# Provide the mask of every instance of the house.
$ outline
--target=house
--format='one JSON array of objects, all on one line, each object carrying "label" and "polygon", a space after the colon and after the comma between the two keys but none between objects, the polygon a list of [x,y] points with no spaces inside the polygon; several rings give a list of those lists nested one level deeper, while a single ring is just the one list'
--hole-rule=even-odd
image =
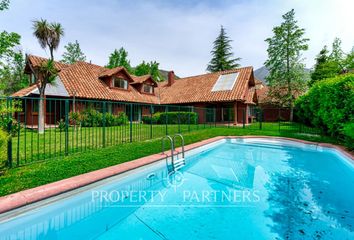
[{"label": "house", "polygon": [[255,84],[256,94],[257,100],[256,101],[259,108],[262,109],[262,120],[266,122],[275,122],[279,120],[288,121],[290,120],[290,109],[288,108],[280,107],[278,103],[273,99],[269,96],[269,86],[268,86],[261,81],[257,79],[255,80],[256,86]]},{"label": "house", "polygon": [[[53,84],[48,84],[46,88],[46,99],[53,99],[45,102],[45,120],[47,124],[55,124],[63,115],[64,103],[63,99],[71,99],[70,111],[79,111],[87,106],[89,100],[105,100],[109,112],[116,113],[122,111],[128,112],[130,106],[134,105],[133,120],[140,120],[142,116],[151,114],[150,106],[160,107],[166,105],[190,106],[197,112],[202,108],[215,109],[215,119],[211,119],[207,114],[199,114],[199,122],[209,121],[239,123],[243,122],[243,117],[247,123],[251,120],[250,113],[257,100],[255,88],[255,81],[252,67],[247,67],[183,78],[176,80],[173,71],[169,72],[167,81],[160,83],[155,82],[150,75],[140,76],[131,75],[122,66],[111,69],[85,62],[77,62],[70,65],[56,62],[55,66],[59,72]],[[27,59],[25,72],[30,75],[30,86],[15,93],[11,97],[33,97],[31,98],[23,98],[23,108],[24,112],[20,114],[20,121],[30,125],[38,125],[38,102],[36,98],[39,94],[32,70],[36,71],[46,59],[31,55]],[[101,101],[94,104],[102,104]],[[135,103],[133,104],[122,104],[124,103]]]}]

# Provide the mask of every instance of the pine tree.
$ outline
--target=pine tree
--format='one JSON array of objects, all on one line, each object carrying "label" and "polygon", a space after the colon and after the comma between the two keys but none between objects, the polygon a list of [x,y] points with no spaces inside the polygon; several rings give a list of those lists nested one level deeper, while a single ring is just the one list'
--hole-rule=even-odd
[{"label": "pine tree", "polygon": [[238,62],[242,59],[240,58],[231,58],[233,57],[232,48],[230,44],[232,42],[226,34],[226,32],[222,25],[221,28],[219,35],[213,43],[214,45],[212,52],[211,50],[212,58],[207,67],[207,71],[211,72],[215,72],[220,71],[232,69],[241,66]]},{"label": "pine tree", "polygon": [[306,82],[306,73],[305,75],[303,60],[301,56],[301,52],[308,49],[307,41],[310,40],[303,37],[305,32],[305,30],[299,27],[295,18],[295,13],[293,9],[292,10],[283,15],[284,22],[279,26],[273,28],[274,35],[272,37],[265,40],[268,44],[268,60],[264,63],[269,70],[269,76],[266,78],[270,87],[270,96],[281,105],[289,107],[291,112],[290,116],[290,120],[293,120],[293,110],[295,97],[300,94],[305,90]]},{"label": "pine tree", "polygon": [[133,73],[132,66],[131,68],[130,62],[127,57],[128,57],[128,53],[122,46],[119,50],[115,49],[113,53],[111,54],[109,58],[109,62],[107,66],[106,67],[108,68],[123,67],[130,73]]},{"label": "pine tree", "polygon": [[338,66],[335,62],[331,60],[328,54],[330,52],[327,50],[327,46],[324,46],[323,48],[317,56],[316,59],[316,64],[315,64],[313,72],[311,74],[311,79],[308,86],[312,86],[315,82],[328,78],[333,77],[338,74]]},{"label": "pine tree", "polygon": [[73,43],[69,43],[65,46],[63,47],[67,50],[66,51],[62,56],[63,59],[60,61],[68,64],[72,64],[78,61],[86,61],[86,57],[84,53],[83,53],[77,40]]}]

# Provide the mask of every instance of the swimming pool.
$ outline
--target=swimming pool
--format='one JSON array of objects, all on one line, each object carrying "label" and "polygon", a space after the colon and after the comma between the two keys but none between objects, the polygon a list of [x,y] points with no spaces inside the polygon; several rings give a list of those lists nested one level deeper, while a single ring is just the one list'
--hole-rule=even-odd
[{"label": "swimming pool", "polygon": [[139,169],[108,179],[60,196],[32,205],[29,210],[22,209],[14,211],[16,216],[10,217],[2,217],[0,224],[0,239],[228,239],[354,239],[354,168],[350,159],[333,149],[287,141],[258,139],[224,139],[188,152],[185,166],[179,172],[172,174],[167,171],[165,161],[161,161]]}]

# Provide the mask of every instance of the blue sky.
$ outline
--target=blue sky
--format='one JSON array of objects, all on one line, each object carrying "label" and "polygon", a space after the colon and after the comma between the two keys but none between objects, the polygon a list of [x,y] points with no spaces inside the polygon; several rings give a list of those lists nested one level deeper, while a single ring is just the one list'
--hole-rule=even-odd
[{"label": "blue sky", "polygon": [[14,31],[22,35],[22,47],[25,52],[42,56],[50,55],[40,48],[36,40],[32,35],[32,20],[42,18],[61,23],[65,30],[65,35],[58,50],[55,54],[56,59],[60,59],[64,49],[64,45],[73,41],[78,40],[88,59],[97,64],[102,65],[106,64],[109,54],[116,48],[124,47],[128,52],[132,65],[136,65],[143,60],[155,60],[160,62],[160,68],[168,70],[174,70],[177,75],[184,76],[194,75],[204,73],[209,59],[213,41],[218,34],[221,24],[225,27],[229,36],[233,40],[232,45],[235,55],[242,58],[241,65],[246,66],[250,65],[256,68],[262,66],[267,56],[265,38],[271,36],[273,27],[281,22],[281,15],[293,8],[300,26],[306,29],[306,37],[310,38],[309,49],[304,55],[307,67],[313,67],[315,56],[325,44],[330,45],[336,36],[340,37],[343,42],[343,49],[348,52],[354,45],[353,17],[354,1],[350,0],[261,0],[217,1],[209,0],[205,1],[191,0],[174,1],[160,0],[142,1],[96,0],[11,0],[10,9],[0,14],[0,30]]}]

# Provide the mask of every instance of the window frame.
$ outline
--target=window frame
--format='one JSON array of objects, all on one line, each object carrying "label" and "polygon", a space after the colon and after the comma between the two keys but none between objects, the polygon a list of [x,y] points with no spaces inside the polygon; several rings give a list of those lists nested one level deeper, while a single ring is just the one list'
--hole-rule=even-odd
[{"label": "window frame", "polygon": [[[143,92],[143,93],[150,94],[154,94],[154,87],[152,85],[148,84],[145,84],[144,82],[143,86],[143,90],[142,88]],[[149,91],[146,91],[146,87],[149,87]]]},{"label": "window frame", "polygon": [[[117,77],[113,77],[112,80],[112,87],[120,89],[128,90],[128,80],[127,80],[123,78]],[[116,81],[119,81],[120,83],[118,85],[116,85]],[[121,84],[121,82],[123,82],[123,86],[122,88],[120,82]]]}]

